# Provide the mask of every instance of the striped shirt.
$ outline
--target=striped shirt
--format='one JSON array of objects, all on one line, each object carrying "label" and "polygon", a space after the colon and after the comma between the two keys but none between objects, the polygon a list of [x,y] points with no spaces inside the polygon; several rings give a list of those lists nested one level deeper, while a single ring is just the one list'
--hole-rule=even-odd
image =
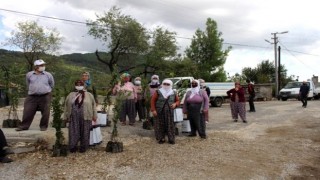
[{"label": "striped shirt", "polygon": [[35,73],[35,71],[31,71],[26,74],[26,83],[28,90],[28,95],[42,95],[51,92],[54,87],[54,79],[51,73],[45,71],[41,72],[38,74]]}]

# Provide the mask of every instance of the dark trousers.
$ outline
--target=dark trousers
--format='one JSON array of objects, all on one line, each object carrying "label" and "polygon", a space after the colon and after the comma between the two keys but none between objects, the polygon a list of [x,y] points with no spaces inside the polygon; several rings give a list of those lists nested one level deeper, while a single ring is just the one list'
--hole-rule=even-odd
[{"label": "dark trousers", "polygon": [[42,115],[42,117],[40,121],[40,128],[47,128],[48,126],[50,114],[50,107],[51,97],[51,93],[49,93],[47,94],[38,96],[30,95],[25,99],[24,106],[22,121],[21,125],[19,126],[23,129],[29,129],[37,110],[40,110]]},{"label": "dark trousers", "polygon": [[134,99],[127,99],[123,101],[122,107],[120,115],[120,121],[122,122],[126,122],[126,116],[128,116],[130,125],[135,123],[136,111],[135,107],[135,103]]},{"label": "dark trousers", "polygon": [[144,104],[144,100],[140,99],[142,100],[137,100],[136,104],[135,102],[136,108],[136,113],[138,114],[139,118],[139,120],[145,119],[146,110]]},{"label": "dark trousers", "polygon": [[303,107],[307,107],[307,96],[302,96],[301,99],[301,101],[303,105]]},{"label": "dark trousers", "polygon": [[2,149],[6,146],[7,146],[7,142],[3,132],[0,128],[0,157],[5,157],[6,156],[5,152],[6,151]]},{"label": "dark trousers", "polygon": [[190,123],[191,133],[189,134],[194,135],[196,135],[196,132],[198,132],[199,136],[206,136],[206,131],[205,133],[206,126],[205,122],[204,113],[200,113],[200,111],[202,104],[200,103],[198,104],[189,104],[187,105],[188,117]]},{"label": "dark trousers", "polygon": [[254,100],[255,95],[249,95],[249,104],[250,110],[248,111],[255,111]]}]

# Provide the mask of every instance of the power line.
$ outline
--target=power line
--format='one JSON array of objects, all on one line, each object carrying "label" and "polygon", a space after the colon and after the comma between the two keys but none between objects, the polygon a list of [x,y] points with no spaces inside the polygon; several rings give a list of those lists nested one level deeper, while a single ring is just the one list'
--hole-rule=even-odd
[{"label": "power line", "polygon": [[78,21],[72,20],[61,18],[52,17],[48,16],[40,15],[35,14],[27,13],[24,12],[11,10],[0,8],[0,10],[9,12],[21,14],[28,15],[32,16],[45,18],[50,19],[58,20],[63,21],[76,23],[83,24],[87,25],[89,23]]},{"label": "power line", "polygon": [[[0,7],[0,11],[4,11],[14,13],[26,15],[38,17],[49,19],[62,21],[67,22],[77,23],[78,24],[89,25],[91,24],[86,22],[73,20],[63,18],[59,18],[55,17],[41,15],[29,13],[18,11],[1,8]],[[223,42],[222,44],[234,46],[240,46],[245,47],[256,48],[269,49],[269,47],[265,47],[261,46],[251,45],[236,43]],[[302,54],[316,56],[320,56],[320,55],[311,54],[297,51],[290,50],[286,48],[287,51],[289,51]],[[190,37],[176,36],[178,35],[174,36],[178,39],[184,39],[191,40],[194,39]],[[117,28],[120,28],[125,29],[124,27],[117,26]],[[147,30],[147,33],[151,34],[154,33],[150,31],[149,33]],[[104,26],[105,27],[108,29],[108,27]]]},{"label": "power line", "polygon": [[[280,45],[284,47],[286,51],[288,51],[290,55],[291,55],[295,58],[301,63],[308,68],[314,70],[316,72],[318,72],[318,70],[314,69],[312,69],[314,68],[306,64],[297,57],[292,53],[293,51],[288,50],[286,46],[282,43],[279,41],[280,44],[282,44]],[[308,55],[312,55],[312,54],[306,54]],[[319,56],[317,55],[313,55],[314,56]],[[303,54],[305,54],[304,52]]]}]

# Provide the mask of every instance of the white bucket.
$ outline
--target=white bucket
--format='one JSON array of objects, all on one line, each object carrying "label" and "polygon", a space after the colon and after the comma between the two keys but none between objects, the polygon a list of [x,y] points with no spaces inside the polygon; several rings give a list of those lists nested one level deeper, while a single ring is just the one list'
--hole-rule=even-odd
[{"label": "white bucket", "polygon": [[191,132],[191,129],[189,120],[184,119],[182,122],[182,126],[181,131],[183,133],[187,133]]},{"label": "white bucket", "polygon": [[97,122],[98,120],[97,124],[100,124],[102,126],[106,126],[107,124],[107,114],[104,112],[99,111],[101,112],[99,112],[98,110],[97,115]]}]

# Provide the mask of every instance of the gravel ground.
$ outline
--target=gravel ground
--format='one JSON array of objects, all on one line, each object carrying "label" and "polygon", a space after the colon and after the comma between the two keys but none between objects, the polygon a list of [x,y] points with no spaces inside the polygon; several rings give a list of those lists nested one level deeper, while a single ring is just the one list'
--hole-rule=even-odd
[{"label": "gravel ground", "polygon": [[208,139],[202,139],[198,137],[189,137],[181,133],[176,138],[176,144],[159,144],[155,141],[153,131],[141,129],[142,123],[137,122],[136,127],[126,126],[119,127],[120,139],[124,144],[124,152],[115,154],[105,152],[106,144],[110,137],[111,127],[102,127],[104,142],[100,145],[92,148],[84,154],[78,153],[70,154],[66,157],[51,157],[51,151],[47,149],[41,150],[35,152],[10,155],[14,162],[9,164],[0,164],[0,179],[112,179],[178,179],[284,179],[320,179],[320,116],[319,109],[320,101],[310,101],[307,109],[301,108],[300,101],[269,101],[256,103],[257,113],[247,113],[248,124],[240,122],[236,123],[232,122],[229,107],[226,103],[220,108],[210,108],[210,121],[207,127]]}]

